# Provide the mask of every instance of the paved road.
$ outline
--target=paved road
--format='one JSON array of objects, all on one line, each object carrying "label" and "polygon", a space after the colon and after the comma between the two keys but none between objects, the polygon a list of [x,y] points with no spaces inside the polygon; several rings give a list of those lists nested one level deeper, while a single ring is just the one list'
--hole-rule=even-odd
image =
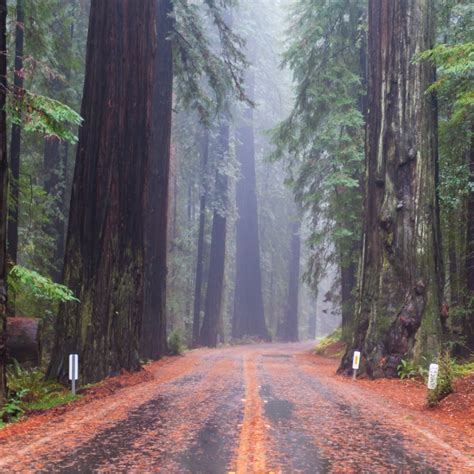
[{"label": "paved road", "polygon": [[0,444],[0,472],[150,472],[171,473],[282,472],[286,473],[349,472],[474,472],[474,464],[469,460],[470,439],[463,450],[455,448],[440,435],[437,427],[418,423],[357,384],[334,377],[321,368],[322,361],[315,361],[303,353],[312,346],[306,344],[281,344],[194,351],[155,368],[155,380],[121,390],[105,399],[95,401],[31,429],[24,435]]}]

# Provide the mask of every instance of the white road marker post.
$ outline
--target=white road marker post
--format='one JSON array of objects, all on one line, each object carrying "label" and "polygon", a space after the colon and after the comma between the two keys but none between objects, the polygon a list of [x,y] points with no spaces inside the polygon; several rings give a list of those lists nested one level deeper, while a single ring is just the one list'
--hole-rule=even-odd
[{"label": "white road marker post", "polygon": [[358,351],[354,351],[353,358],[353,362],[352,366],[353,370],[353,380],[356,380],[357,370],[359,369],[360,361],[360,352]]},{"label": "white road marker post", "polygon": [[78,354],[70,354],[69,357],[69,380],[71,380],[71,387],[73,396],[77,395],[76,394],[76,380],[78,380],[79,365]]},{"label": "white road marker post", "polygon": [[437,364],[432,363],[429,367],[429,372],[428,381],[427,385],[429,390],[433,390],[436,388],[439,369],[439,365]]}]

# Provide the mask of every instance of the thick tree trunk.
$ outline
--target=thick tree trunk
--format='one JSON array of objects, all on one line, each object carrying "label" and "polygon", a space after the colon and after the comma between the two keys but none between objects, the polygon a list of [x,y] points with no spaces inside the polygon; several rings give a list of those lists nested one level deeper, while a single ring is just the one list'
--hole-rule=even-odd
[{"label": "thick tree trunk", "polygon": [[229,148],[229,125],[226,118],[223,122],[220,127],[219,142],[220,142],[219,159],[221,163],[217,163],[216,178],[216,206],[213,215],[208,282],[206,292],[204,318],[200,334],[200,344],[210,347],[216,347],[218,340],[218,336],[222,327],[222,303],[224,287],[224,279],[226,244],[226,231],[227,221],[226,216],[228,204],[228,181],[226,171],[221,169],[221,164],[226,162]]},{"label": "thick tree trunk", "polygon": [[432,46],[434,9],[431,0],[411,0],[396,2],[389,0],[370,0],[369,5],[369,113],[366,148],[367,163],[364,242],[355,335],[342,362],[340,371],[351,371],[352,351],[361,350],[363,355],[361,371],[373,377],[396,376],[400,359],[435,353],[439,350],[441,332],[440,311],[440,246],[436,189],[437,170],[436,115],[435,100],[424,92],[434,78],[434,69],[431,65],[412,62],[413,55]]},{"label": "thick tree trunk", "polygon": [[281,338],[285,341],[298,341],[298,302],[299,290],[300,268],[300,232],[301,222],[297,220],[292,223],[292,229],[291,251],[289,275],[288,296],[285,318],[281,334]]},{"label": "thick tree trunk", "polygon": [[72,193],[63,282],[75,292],[82,303],[69,303],[61,307],[57,320],[54,351],[48,374],[50,378],[66,379],[67,373],[67,357],[70,352],[80,353],[81,383],[93,382],[123,369],[134,370],[139,369],[142,323],[153,309],[150,331],[153,335],[153,355],[162,349],[165,275],[167,185],[169,122],[171,103],[171,65],[167,36],[169,1],[93,0],[91,4],[82,113],[84,124],[80,131]]},{"label": "thick tree trunk", "polygon": [[201,175],[202,179],[200,203],[198,241],[197,252],[195,285],[194,296],[193,319],[193,346],[197,346],[199,340],[201,304],[202,296],[203,271],[204,267],[204,241],[206,214],[206,206],[207,194],[206,187],[204,182],[207,169],[208,156],[209,150],[209,132],[207,129],[203,131],[202,137],[201,150],[202,158]]},{"label": "thick tree trunk", "polygon": [[[20,169],[21,133],[21,125],[17,124],[13,124],[11,128],[10,157],[10,192],[11,200],[8,221],[8,254],[12,264],[16,264],[18,255],[18,229],[19,207],[19,191]],[[16,9],[15,46],[14,77],[14,95],[20,101],[23,94],[23,61],[24,39],[24,17],[23,0],[17,0]],[[14,316],[15,310],[14,298],[9,298],[9,313]]]},{"label": "thick tree trunk", "polygon": [[172,66],[172,47],[168,37],[172,28],[172,20],[170,16],[172,9],[172,0],[155,0],[156,7],[155,22],[157,47],[155,51],[153,75],[154,79],[151,99],[153,113],[151,127],[150,159],[145,184],[145,296],[140,347],[140,353],[143,358],[156,359],[167,353],[166,322],[166,294],[168,215],[168,192],[170,156],[173,71]]},{"label": "thick tree trunk", "polygon": [[[232,323],[232,337],[241,338],[245,336],[255,336],[265,339],[269,339],[265,321],[262,291],[258,223],[255,160],[255,149],[253,125],[253,111],[252,107],[247,107],[237,133],[236,157],[241,167],[241,177],[236,186],[236,200],[238,215],[236,226],[236,271],[233,318]],[[253,73],[249,73],[247,83],[248,94],[252,97],[255,82]]]},{"label": "thick tree trunk", "polygon": [[0,407],[4,404],[6,397],[6,327],[7,287],[7,217],[8,210],[7,206],[8,184],[8,166],[6,141],[7,139],[5,106],[6,100],[6,90],[7,84],[6,77],[7,73],[6,44],[6,32],[7,0],[0,0]]}]

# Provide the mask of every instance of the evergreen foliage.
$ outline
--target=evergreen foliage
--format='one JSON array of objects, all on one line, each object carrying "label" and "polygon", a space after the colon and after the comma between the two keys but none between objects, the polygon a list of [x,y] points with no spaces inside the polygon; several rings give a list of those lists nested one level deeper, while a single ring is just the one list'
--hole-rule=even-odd
[{"label": "evergreen foliage", "polygon": [[309,281],[317,281],[322,272],[322,262],[338,262],[342,255],[342,265],[347,265],[357,259],[357,253],[353,252],[354,245],[360,238],[360,226],[362,202],[360,188],[364,154],[364,120],[361,102],[364,93],[360,57],[365,39],[364,1],[340,0],[332,2],[318,2],[318,8],[309,0],[298,0],[291,14],[288,45],[282,64],[292,69],[295,87],[295,102],[289,117],[273,131],[273,139],[277,147],[274,159],[286,158],[290,175],[290,181],[296,198],[306,212],[311,223],[311,234],[308,240],[311,250],[307,277]]}]

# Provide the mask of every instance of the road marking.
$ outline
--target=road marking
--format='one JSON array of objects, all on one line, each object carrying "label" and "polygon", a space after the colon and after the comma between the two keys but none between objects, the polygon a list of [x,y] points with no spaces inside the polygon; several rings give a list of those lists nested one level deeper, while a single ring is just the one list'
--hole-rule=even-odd
[{"label": "road marking", "polygon": [[245,399],[244,416],[240,436],[236,470],[237,474],[244,474],[248,472],[257,472],[262,473],[266,472],[265,446],[266,430],[263,413],[262,404],[259,394],[257,380],[257,370],[256,366],[255,355],[253,354],[245,357],[244,362],[244,375],[246,391]]}]

